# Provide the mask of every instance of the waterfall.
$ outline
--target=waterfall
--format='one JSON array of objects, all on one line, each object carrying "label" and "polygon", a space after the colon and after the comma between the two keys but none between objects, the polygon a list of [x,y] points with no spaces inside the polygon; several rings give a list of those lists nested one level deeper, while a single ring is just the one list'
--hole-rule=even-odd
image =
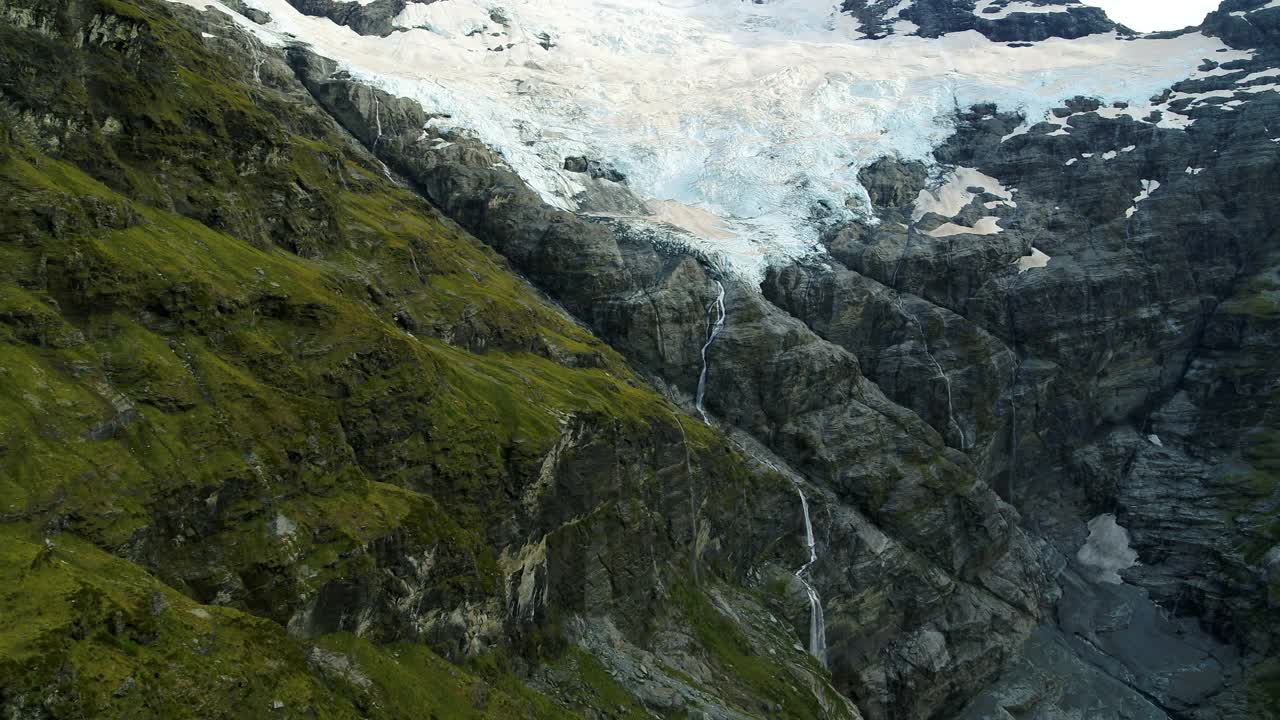
[{"label": "waterfall", "polygon": [[898,309],[910,318],[917,330],[926,356],[933,366],[938,378],[943,381],[946,394],[948,409],[948,417],[950,425],[956,429],[960,439],[960,450],[965,451],[969,450],[969,442],[963,427],[956,418],[953,401],[952,387],[950,378],[930,350],[923,326],[918,317],[913,313],[907,313],[901,302],[901,296],[899,293],[897,300]]},{"label": "waterfall", "polygon": [[810,623],[809,652],[825,666],[826,660],[825,622],[821,601],[816,591],[804,576],[817,559],[816,545],[807,500],[802,490],[796,487],[802,506],[809,559],[794,575],[801,581],[805,588],[811,608]]},{"label": "waterfall", "polygon": [[261,83],[261,69],[267,60],[262,54],[256,42],[250,42],[250,48],[254,59],[253,76],[255,82]]},{"label": "waterfall", "polygon": [[378,162],[388,180],[394,180],[388,166],[376,155],[378,145],[383,134],[382,126],[380,116],[380,101],[375,93],[373,99],[375,110],[375,119],[376,135],[369,152],[374,156],[374,160]]},{"label": "waterfall", "polygon": [[708,368],[707,357],[708,350],[722,329],[726,318],[726,313],[724,301],[725,295],[725,290],[722,282],[716,281],[718,295],[715,301],[707,307],[708,317],[714,308],[718,311],[718,317],[710,327],[707,340],[701,349],[702,366],[697,387],[695,406],[706,424],[711,424],[704,408],[705,387]]}]

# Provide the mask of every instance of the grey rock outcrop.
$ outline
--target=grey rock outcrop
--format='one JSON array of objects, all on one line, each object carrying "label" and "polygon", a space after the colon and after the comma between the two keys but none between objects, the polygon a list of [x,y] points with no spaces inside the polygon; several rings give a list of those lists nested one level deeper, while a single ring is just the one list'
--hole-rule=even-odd
[{"label": "grey rock outcrop", "polygon": [[901,9],[895,17],[887,16],[890,11],[902,5],[896,0],[845,0],[840,8],[858,20],[860,30],[873,38],[880,38],[893,33],[893,25],[902,19],[918,26],[914,33],[923,37],[935,38],[948,33],[976,30],[991,40],[1001,42],[1033,42],[1053,37],[1072,38],[1124,29],[1111,21],[1101,9],[1084,5],[1076,0],[1037,0],[1034,5],[1044,7],[1061,7],[1057,12],[1020,12],[1016,8],[1006,13],[1007,1],[983,5],[985,12],[979,13],[976,0],[918,0]]},{"label": "grey rock outcrop", "polygon": [[302,14],[317,17],[325,17],[337,24],[349,27],[357,34],[387,36],[396,30],[392,20],[406,8],[409,0],[374,0],[364,3],[353,0],[289,0],[290,4]]}]

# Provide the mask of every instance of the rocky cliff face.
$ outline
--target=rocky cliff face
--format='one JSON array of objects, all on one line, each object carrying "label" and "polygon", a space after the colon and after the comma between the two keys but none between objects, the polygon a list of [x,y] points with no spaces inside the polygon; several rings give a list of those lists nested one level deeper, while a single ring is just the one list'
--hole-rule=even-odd
[{"label": "rocky cliff face", "polygon": [[[275,28],[286,8],[250,2],[226,12],[149,3],[9,1],[0,14],[5,270],[3,396],[10,410],[0,431],[8,592],[0,702],[15,717],[184,716],[187,693],[206,699],[199,716],[235,716],[243,704],[290,716],[854,718],[1266,718],[1279,714],[1280,538],[1276,423],[1280,142],[1275,33],[1280,11],[1259,0],[1229,0],[1204,26],[1237,52],[1153,98],[1149,116],[1077,96],[1041,119],[996,104],[954,108],[952,133],[925,158],[879,157],[858,170],[867,214],[819,213],[820,253],[770,265],[761,278],[737,273],[684,226],[634,220],[651,206],[622,168],[588,151],[556,162],[577,189],[571,210],[553,203],[480,133],[452,127],[433,106],[390,92]],[[845,3],[869,39],[905,30],[929,38],[974,30],[999,43],[1115,32],[1101,12],[1072,3]],[[290,3],[309,19],[373,37],[394,33],[405,4]],[[242,658],[279,657],[260,670]]]},{"label": "rocky cliff face", "polygon": [[1038,0],[1034,2],[995,0],[915,0],[905,3],[898,0],[845,0],[840,8],[857,20],[860,30],[870,37],[879,39],[892,34],[915,33],[923,37],[936,38],[946,34],[973,30],[996,42],[1033,42],[1055,37],[1070,39],[1124,29],[1109,20],[1101,9],[1085,5],[1076,0]]}]

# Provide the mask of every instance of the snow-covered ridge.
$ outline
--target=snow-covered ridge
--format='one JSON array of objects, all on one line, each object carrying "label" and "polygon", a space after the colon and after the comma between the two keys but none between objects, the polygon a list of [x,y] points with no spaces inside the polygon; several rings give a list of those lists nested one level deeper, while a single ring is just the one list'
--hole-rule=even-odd
[{"label": "snow-covered ridge", "polygon": [[1245,11],[1238,11],[1230,13],[1232,16],[1243,17],[1251,13],[1273,9],[1280,8],[1280,0],[1273,0],[1265,5]]},{"label": "snow-covered ridge", "polygon": [[1028,2],[1016,1],[1010,2],[1003,6],[996,6],[993,13],[990,9],[997,0],[978,0],[974,10],[975,15],[990,20],[996,20],[1005,18],[1015,13],[1041,14],[1067,12],[1070,6],[1054,5],[1038,5]]},{"label": "snow-covered ridge", "polygon": [[[770,262],[815,252],[819,232],[811,218],[820,214],[837,220],[871,212],[856,173],[886,154],[930,162],[930,152],[951,133],[950,119],[955,108],[993,101],[1003,109],[1023,108],[1034,122],[1066,98],[1082,95],[1131,103],[1136,118],[1152,96],[1189,75],[1208,57],[1220,62],[1249,57],[1199,33],[1163,40],[1092,36],[1075,40],[1054,39],[1019,48],[989,41],[974,31],[932,40],[909,36],[867,42],[830,0],[777,0],[763,4],[726,0],[452,0],[409,5],[395,22],[408,30],[385,37],[361,36],[326,19],[302,16],[284,0],[247,0],[248,5],[271,13],[272,23],[252,30],[262,36],[290,34],[337,61],[357,79],[420,102],[428,112],[448,114],[450,126],[473,133],[494,148],[549,204],[577,211],[574,197],[584,189],[583,176],[563,170],[565,156],[584,156],[608,162],[624,174],[632,191],[678,218],[711,213],[723,222],[693,224],[689,241],[734,273],[757,278]],[[206,0],[179,0],[203,8]]]}]

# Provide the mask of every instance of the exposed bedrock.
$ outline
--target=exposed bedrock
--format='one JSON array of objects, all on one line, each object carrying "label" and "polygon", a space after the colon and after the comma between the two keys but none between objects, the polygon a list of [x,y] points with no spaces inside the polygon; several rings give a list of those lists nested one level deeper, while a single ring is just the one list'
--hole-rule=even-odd
[{"label": "exposed bedrock", "polygon": [[[912,24],[911,31],[923,37],[935,38],[948,33],[974,30],[996,42],[1033,42],[1053,37],[1074,38],[1121,29],[1101,9],[1084,5],[1075,0],[1038,0],[1034,3],[984,2],[980,0],[917,0],[905,5],[898,0],[846,0],[840,8],[858,20],[860,30],[873,38],[880,38],[897,31],[894,27],[896,23],[904,20]],[[1031,5],[1054,10],[1041,12],[1027,12],[1022,9]]]},{"label": "exposed bedrock", "polygon": [[[1001,661],[1035,624],[1048,571],[1042,549],[1017,529],[1017,516],[977,475],[973,462],[909,409],[893,402],[861,370],[856,355],[822,337],[736,279],[720,276],[709,263],[659,242],[663,231],[580,217],[545,205],[493,152],[469,137],[434,132],[418,106],[335,76],[331,63],[296,49],[290,60],[306,85],[328,110],[390,166],[416,186],[444,212],[503,254],[513,265],[662,384],[687,399],[695,392],[717,279],[725,284],[727,323],[708,351],[706,407],[720,422],[743,430],[824,492],[814,496],[814,520],[824,559],[813,570],[814,583],[827,606],[831,668],[837,684],[874,717],[926,717],[962,699],[999,668]],[[846,517],[911,558],[889,575],[870,571],[853,546],[829,540],[837,517]],[[797,628],[808,626],[807,602],[787,609]]]},{"label": "exposed bedrock", "polygon": [[[1201,687],[1186,697],[1142,685],[1144,675],[1164,673],[1125,653],[1164,631],[1137,622],[1088,663],[1093,679],[1073,678],[1099,692],[1117,678],[1131,687],[1133,707],[1096,708],[1084,717],[1122,717],[1144,702],[1159,717],[1235,717],[1258,713],[1266,663],[1276,647],[1275,547],[1277,502],[1274,408],[1280,368],[1259,358],[1277,356],[1275,259],[1280,240],[1274,195],[1280,155],[1270,127],[1280,112],[1280,95],[1268,91],[1226,108],[1231,92],[1190,111],[1196,123],[1184,132],[1101,116],[1097,102],[1078,101],[1060,110],[1069,132],[1049,122],[1015,135],[1018,119],[984,107],[961,115],[957,134],[935,153],[944,163],[978,170],[1016,192],[1017,209],[1000,210],[1001,233],[932,237],[907,215],[903,201],[927,183],[912,167],[887,161],[863,175],[881,222],[844,229],[827,240],[833,258],[851,269],[813,264],[775,270],[764,285],[765,294],[824,336],[858,353],[863,371],[891,396],[943,432],[957,415],[979,441],[985,478],[1068,557],[1079,544],[1082,520],[1112,511],[1131,534],[1141,564],[1122,573],[1135,598],[1122,612],[1168,614],[1188,643],[1214,648],[1216,668],[1172,686]],[[1076,666],[1087,653],[1065,657],[1057,629],[1046,626],[1024,650],[1020,679],[1007,679],[1004,707],[1053,718],[1070,700],[1017,699],[1014,689],[1048,664]],[[1214,92],[1251,73],[1268,70],[1272,63],[1265,55],[1231,67],[1224,80],[1174,86],[1185,92]],[[992,386],[953,382],[952,408],[944,411],[941,376],[995,379]],[[1232,642],[1256,674],[1244,678],[1223,643]],[[913,349],[908,317],[932,317]],[[1170,651],[1170,663],[1199,668],[1199,655]],[[1045,266],[1023,267],[1018,259],[1038,250],[1050,258]],[[977,190],[967,212],[986,199]],[[1079,598],[1098,595],[1086,586]]]}]

